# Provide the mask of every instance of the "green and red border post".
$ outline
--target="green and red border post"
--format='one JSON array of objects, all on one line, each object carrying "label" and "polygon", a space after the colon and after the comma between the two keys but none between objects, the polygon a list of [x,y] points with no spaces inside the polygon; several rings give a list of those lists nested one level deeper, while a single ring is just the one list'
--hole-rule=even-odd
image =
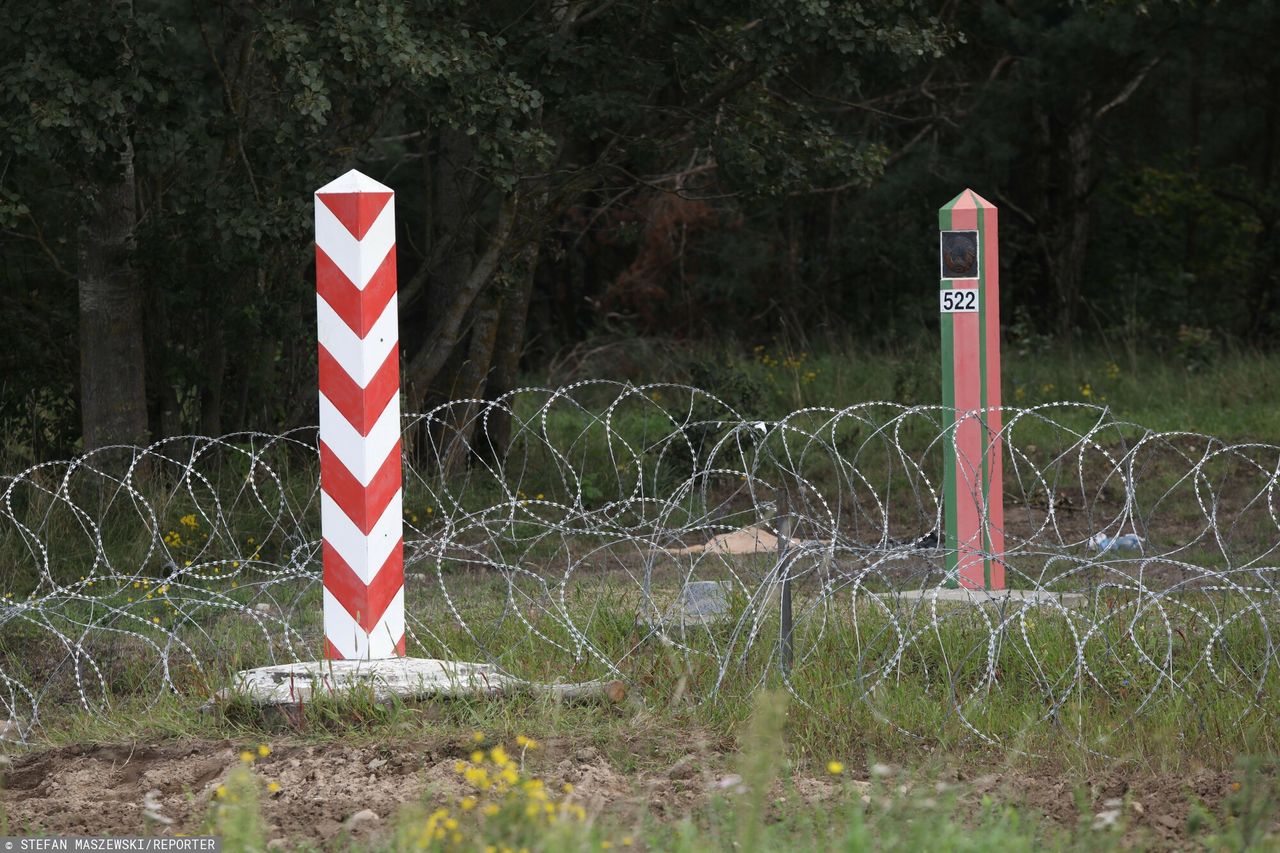
[{"label": "green and red border post", "polygon": [[1005,588],[1003,519],[998,227],[997,208],[968,188],[939,209],[939,240],[944,481],[943,490],[947,585],[975,589],[999,590]]}]

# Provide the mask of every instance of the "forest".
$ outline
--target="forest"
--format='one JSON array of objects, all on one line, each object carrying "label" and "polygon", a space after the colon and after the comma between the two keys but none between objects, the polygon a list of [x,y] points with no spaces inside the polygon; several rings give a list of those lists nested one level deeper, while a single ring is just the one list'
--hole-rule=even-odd
[{"label": "forest", "polygon": [[[0,450],[30,460],[190,433],[269,432],[316,422],[313,191],[353,167],[396,189],[403,404],[412,413],[455,398],[496,398],[531,377],[563,377],[567,367],[618,342],[644,342],[651,352],[742,351],[762,346],[852,352],[891,350],[936,335],[937,208],[968,186],[1000,207],[1002,310],[1006,337],[1082,348],[1103,337],[1153,354],[1272,350],[1280,327],[1280,143],[1280,5],[1270,1],[1056,0],[314,0],[67,0],[13,5],[0,23]],[[635,379],[645,368],[619,357],[605,366],[614,379]]]}]

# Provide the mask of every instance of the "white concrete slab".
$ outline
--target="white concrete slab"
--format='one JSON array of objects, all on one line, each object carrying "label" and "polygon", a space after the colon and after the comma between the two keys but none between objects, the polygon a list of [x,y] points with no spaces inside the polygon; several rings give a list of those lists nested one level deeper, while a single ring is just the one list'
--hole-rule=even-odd
[{"label": "white concrete slab", "polygon": [[433,698],[482,697],[522,691],[548,696],[558,701],[595,701],[622,702],[628,694],[626,683],[616,679],[574,683],[543,684],[527,682],[505,674],[489,664],[403,657],[374,660],[313,661],[256,668],[238,673],[233,687],[219,691],[206,706],[211,710],[234,696],[243,696],[255,705],[295,709],[319,696],[340,699],[358,687],[375,701],[384,701],[394,698],[413,700]]},{"label": "white concrete slab", "polygon": [[238,673],[232,692],[245,696],[258,705],[283,705],[309,701],[317,695],[339,697],[355,688],[371,690],[373,698],[380,701],[395,697],[406,699],[469,696],[496,694],[518,682],[487,664],[404,657],[373,660],[312,661],[256,668]]},{"label": "white concrete slab", "polygon": [[1041,590],[1008,589],[1000,590],[984,590],[960,588],[935,587],[918,590],[907,590],[895,593],[878,593],[881,598],[895,599],[909,606],[919,605],[929,607],[935,603],[939,606],[991,606],[1003,608],[1046,607],[1074,609],[1084,606],[1088,600],[1084,593],[1056,592]]}]

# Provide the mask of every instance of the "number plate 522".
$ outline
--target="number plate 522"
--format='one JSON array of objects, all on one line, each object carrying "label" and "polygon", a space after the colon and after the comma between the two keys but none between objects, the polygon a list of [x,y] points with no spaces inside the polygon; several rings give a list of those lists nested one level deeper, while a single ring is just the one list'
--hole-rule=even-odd
[{"label": "number plate 522", "polygon": [[978,290],[973,288],[964,289],[945,289],[940,291],[940,311],[944,313],[975,312],[979,311],[978,300]]}]

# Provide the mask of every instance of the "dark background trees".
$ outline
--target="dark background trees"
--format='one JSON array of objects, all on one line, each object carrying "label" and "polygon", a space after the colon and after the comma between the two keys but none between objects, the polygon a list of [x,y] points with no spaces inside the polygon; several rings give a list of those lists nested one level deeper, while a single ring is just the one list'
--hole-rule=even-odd
[{"label": "dark background trees", "polygon": [[1157,349],[1188,335],[1268,347],[1279,328],[1276,166],[1280,98],[1280,9],[1263,0],[1233,4],[998,2],[813,3],[607,0],[251,3],[240,0],[74,1],[23,7],[0,22],[0,120],[0,423],[8,442],[37,457],[188,432],[274,429],[315,420],[311,191],[353,165],[397,189],[405,404],[411,411],[451,397],[495,397],[570,348],[607,335],[753,341],[794,334],[889,346],[930,330],[935,208],[967,185],[1002,207],[1004,316],[1021,328],[1069,341],[1102,333]]}]

